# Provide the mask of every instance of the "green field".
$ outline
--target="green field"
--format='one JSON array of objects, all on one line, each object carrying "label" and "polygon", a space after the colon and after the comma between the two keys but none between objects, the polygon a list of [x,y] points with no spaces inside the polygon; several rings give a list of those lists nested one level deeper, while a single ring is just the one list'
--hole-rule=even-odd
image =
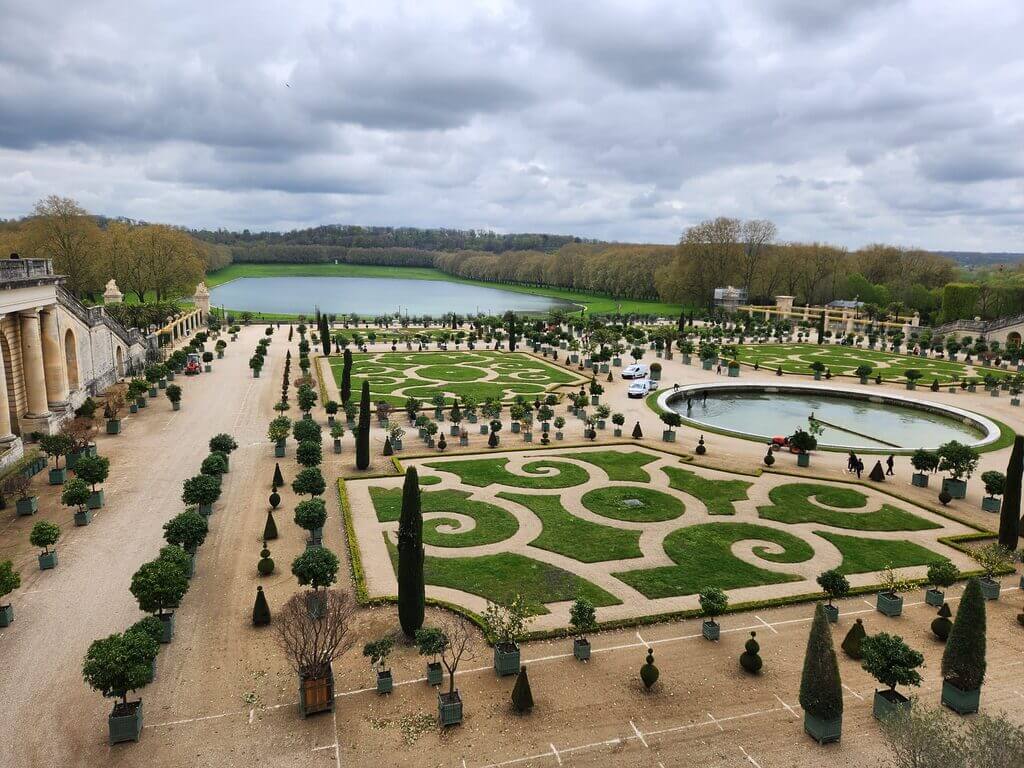
[{"label": "green field", "polygon": [[905,381],[904,371],[914,369],[923,373],[918,386],[928,386],[935,378],[941,384],[973,375],[982,375],[989,372],[999,375],[1008,375],[1006,371],[985,368],[977,370],[958,362],[891,353],[854,347],[795,343],[791,344],[747,344],[738,346],[738,360],[742,363],[772,370],[780,366],[785,373],[813,375],[810,365],[818,360],[831,371],[832,375],[853,376],[856,368],[863,364],[873,367],[872,378],[880,374],[885,381]]},{"label": "green field", "polygon": [[[340,264],[234,264],[206,275],[207,286],[211,288],[241,277],[320,276],[329,277],[373,277],[415,279],[455,282],[561,299],[581,305],[590,313],[601,314],[625,313],[630,314],[647,314],[676,317],[683,308],[679,305],[659,302],[624,299],[552,288],[519,286],[472,280],[456,277],[432,268],[379,266],[375,265]],[[264,313],[263,317],[270,319],[289,319],[295,316],[280,316]]]},{"label": "green field", "polygon": [[[359,393],[364,380],[369,382],[370,393],[374,402],[385,401],[400,408],[410,396],[420,399],[427,407],[435,394],[443,392],[449,405],[457,398],[474,397],[481,403],[490,396],[509,403],[519,394],[531,401],[559,387],[579,384],[582,380],[576,375],[525,354],[494,351],[454,352],[391,352],[354,354],[351,381],[352,392]],[[343,370],[343,357],[331,356],[329,361],[334,378],[340,390]]]},{"label": "green field", "polygon": [[[731,590],[801,582],[794,595],[815,594],[819,587],[797,564],[806,563],[823,548],[835,547],[842,556],[840,569],[847,574],[876,573],[887,569],[927,565],[947,558],[950,527],[911,505],[882,503],[847,484],[784,482],[772,477],[729,476],[726,472],[680,467],[677,457],[631,448],[537,450],[523,456],[450,457],[419,462],[427,552],[426,583],[456,589],[495,600],[507,600],[522,591],[535,615],[547,611],[544,607],[582,593],[600,599],[599,605],[612,605],[638,592],[649,600],[690,596],[710,586]],[[368,480],[373,513],[394,553],[394,526],[400,514],[401,487],[379,487],[380,481]],[[638,615],[656,615],[658,608],[641,606]],[[440,479],[449,489],[429,490]],[[752,500],[767,497],[771,503],[755,506]],[[900,532],[913,533],[915,540],[892,535]],[[523,539],[522,530],[541,531]],[[596,573],[590,564],[605,564]],[[454,558],[449,548],[461,548]]]}]

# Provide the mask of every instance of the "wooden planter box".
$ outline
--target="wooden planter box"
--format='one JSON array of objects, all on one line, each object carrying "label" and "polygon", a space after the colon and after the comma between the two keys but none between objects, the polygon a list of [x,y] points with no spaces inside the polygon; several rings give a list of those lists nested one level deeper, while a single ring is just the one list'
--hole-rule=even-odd
[{"label": "wooden planter box", "polygon": [[447,726],[461,724],[463,717],[463,705],[459,691],[452,693],[438,693],[438,705],[439,721],[442,726]]},{"label": "wooden planter box", "polygon": [[40,570],[46,570],[55,568],[58,563],[57,551],[55,549],[38,555],[38,559]]},{"label": "wooden planter box", "polygon": [[839,610],[838,606],[825,604],[823,608],[829,622],[832,623],[837,623],[839,616]]},{"label": "wooden planter box", "polygon": [[377,673],[376,691],[380,694],[387,694],[392,692],[393,688],[393,679],[391,671],[381,671]]},{"label": "wooden planter box", "polygon": [[994,579],[990,579],[986,577],[979,579],[981,589],[986,600],[998,600],[1000,596],[1000,583]]},{"label": "wooden planter box", "polygon": [[927,473],[912,473],[912,486],[923,488],[928,488],[929,477]]},{"label": "wooden planter box", "polygon": [[841,738],[842,721],[842,717],[826,720],[818,718],[805,711],[804,714],[804,730],[820,744],[824,744],[834,742],[839,742]]},{"label": "wooden planter box", "polygon": [[518,674],[520,670],[520,650],[518,645],[505,646],[497,643],[494,647],[493,663],[495,671],[499,676],[504,676]]},{"label": "wooden planter box", "polygon": [[936,607],[941,607],[944,602],[944,591],[932,588],[925,591],[925,604]]},{"label": "wooden planter box", "polygon": [[591,646],[589,642],[586,638],[574,638],[573,645],[573,654],[576,659],[582,661],[590,660],[591,655]]},{"label": "wooden planter box", "polygon": [[892,617],[896,617],[901,615],[903,606],[903,598],[898,595],[891,595],[883,592],[877,594],[876,606],[877,610],[887,616]]},{"label": "wooden planter box", "polygon": [[299,678],[299,712],[304,718],[316,713],[333,711],[334,707],[333,681],[333,671],[325,677],[319,678]]},{"label": "wooden planter box", "polygon": [[129,702],[126,710],[121,704],[116,704],[108,718],[108,737],[110,745],[128,741],[137,742],[140,738],[143,725],[143,706],[141,700]]},{"label": "wooden planter box", "polygon": [[720,625],[713,620],[705,620],[702,624],[702,634],[705,639],[713,641],[719,640],[720,634]]},{"label": "wooden planter box", "polygon": [[911,707],[911,700],[903,696],[898,692],[891,689],[875,690],[873,702],[873,715],[876,719],[881,720],[902,710],[909,710]]},{"label": "wooden planter box", "polygon": [[440,662],[432,662],[427,664],[427,681],[429,686],[437,686],[442,684],[444,673],[443,668]]},{"label": "wooden planter box", "polygon": [[972,714],[978,712],[980,701],[980,688],[968,691],[963,691],[947,680],[943,680],[941,695],[941,703],[961,715]]}]

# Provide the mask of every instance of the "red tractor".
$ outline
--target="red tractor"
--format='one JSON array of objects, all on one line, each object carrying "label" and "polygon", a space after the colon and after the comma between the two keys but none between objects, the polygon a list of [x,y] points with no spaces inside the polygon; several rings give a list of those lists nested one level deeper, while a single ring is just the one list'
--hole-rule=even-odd
[{"label": "red tractor", "polygon": [[197,375],[201,373],[200,357],[198,353],[188,353],[187,362],[185,368],[185,375],[188,376]]}]

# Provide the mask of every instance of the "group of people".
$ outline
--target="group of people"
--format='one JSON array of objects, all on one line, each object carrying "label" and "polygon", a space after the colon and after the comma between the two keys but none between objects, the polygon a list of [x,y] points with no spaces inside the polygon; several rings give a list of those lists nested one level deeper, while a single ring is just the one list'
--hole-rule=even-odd
[{"label": "group of people", "polygon": [[[864,463],[862,459],[861,460],[853,450],[849,451],[847,473],[856,473],[858,479],[860,479],[864,468]],[[893,454],[890,454],[886,461],[886,475],[890,476],[894,475],[894,463],[895,459]]]}]

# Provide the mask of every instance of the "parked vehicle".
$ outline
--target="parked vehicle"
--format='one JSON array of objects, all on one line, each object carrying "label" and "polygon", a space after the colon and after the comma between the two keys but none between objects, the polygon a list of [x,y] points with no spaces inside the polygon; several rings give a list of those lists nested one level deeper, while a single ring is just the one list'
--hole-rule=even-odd
[{"label": "parked vehicle", "polygon": [[627,393],[629,398],[643,398],[658,388],[658,382],[648,379],[639,379],[632,382],[628,388]]},{"label": "parked vehicle", "polygon": [[649,366],[642,364],[633,364],[624,368],[621,375],[623,379],[637,379],[646,378],[649,376],[650,372]]}]

